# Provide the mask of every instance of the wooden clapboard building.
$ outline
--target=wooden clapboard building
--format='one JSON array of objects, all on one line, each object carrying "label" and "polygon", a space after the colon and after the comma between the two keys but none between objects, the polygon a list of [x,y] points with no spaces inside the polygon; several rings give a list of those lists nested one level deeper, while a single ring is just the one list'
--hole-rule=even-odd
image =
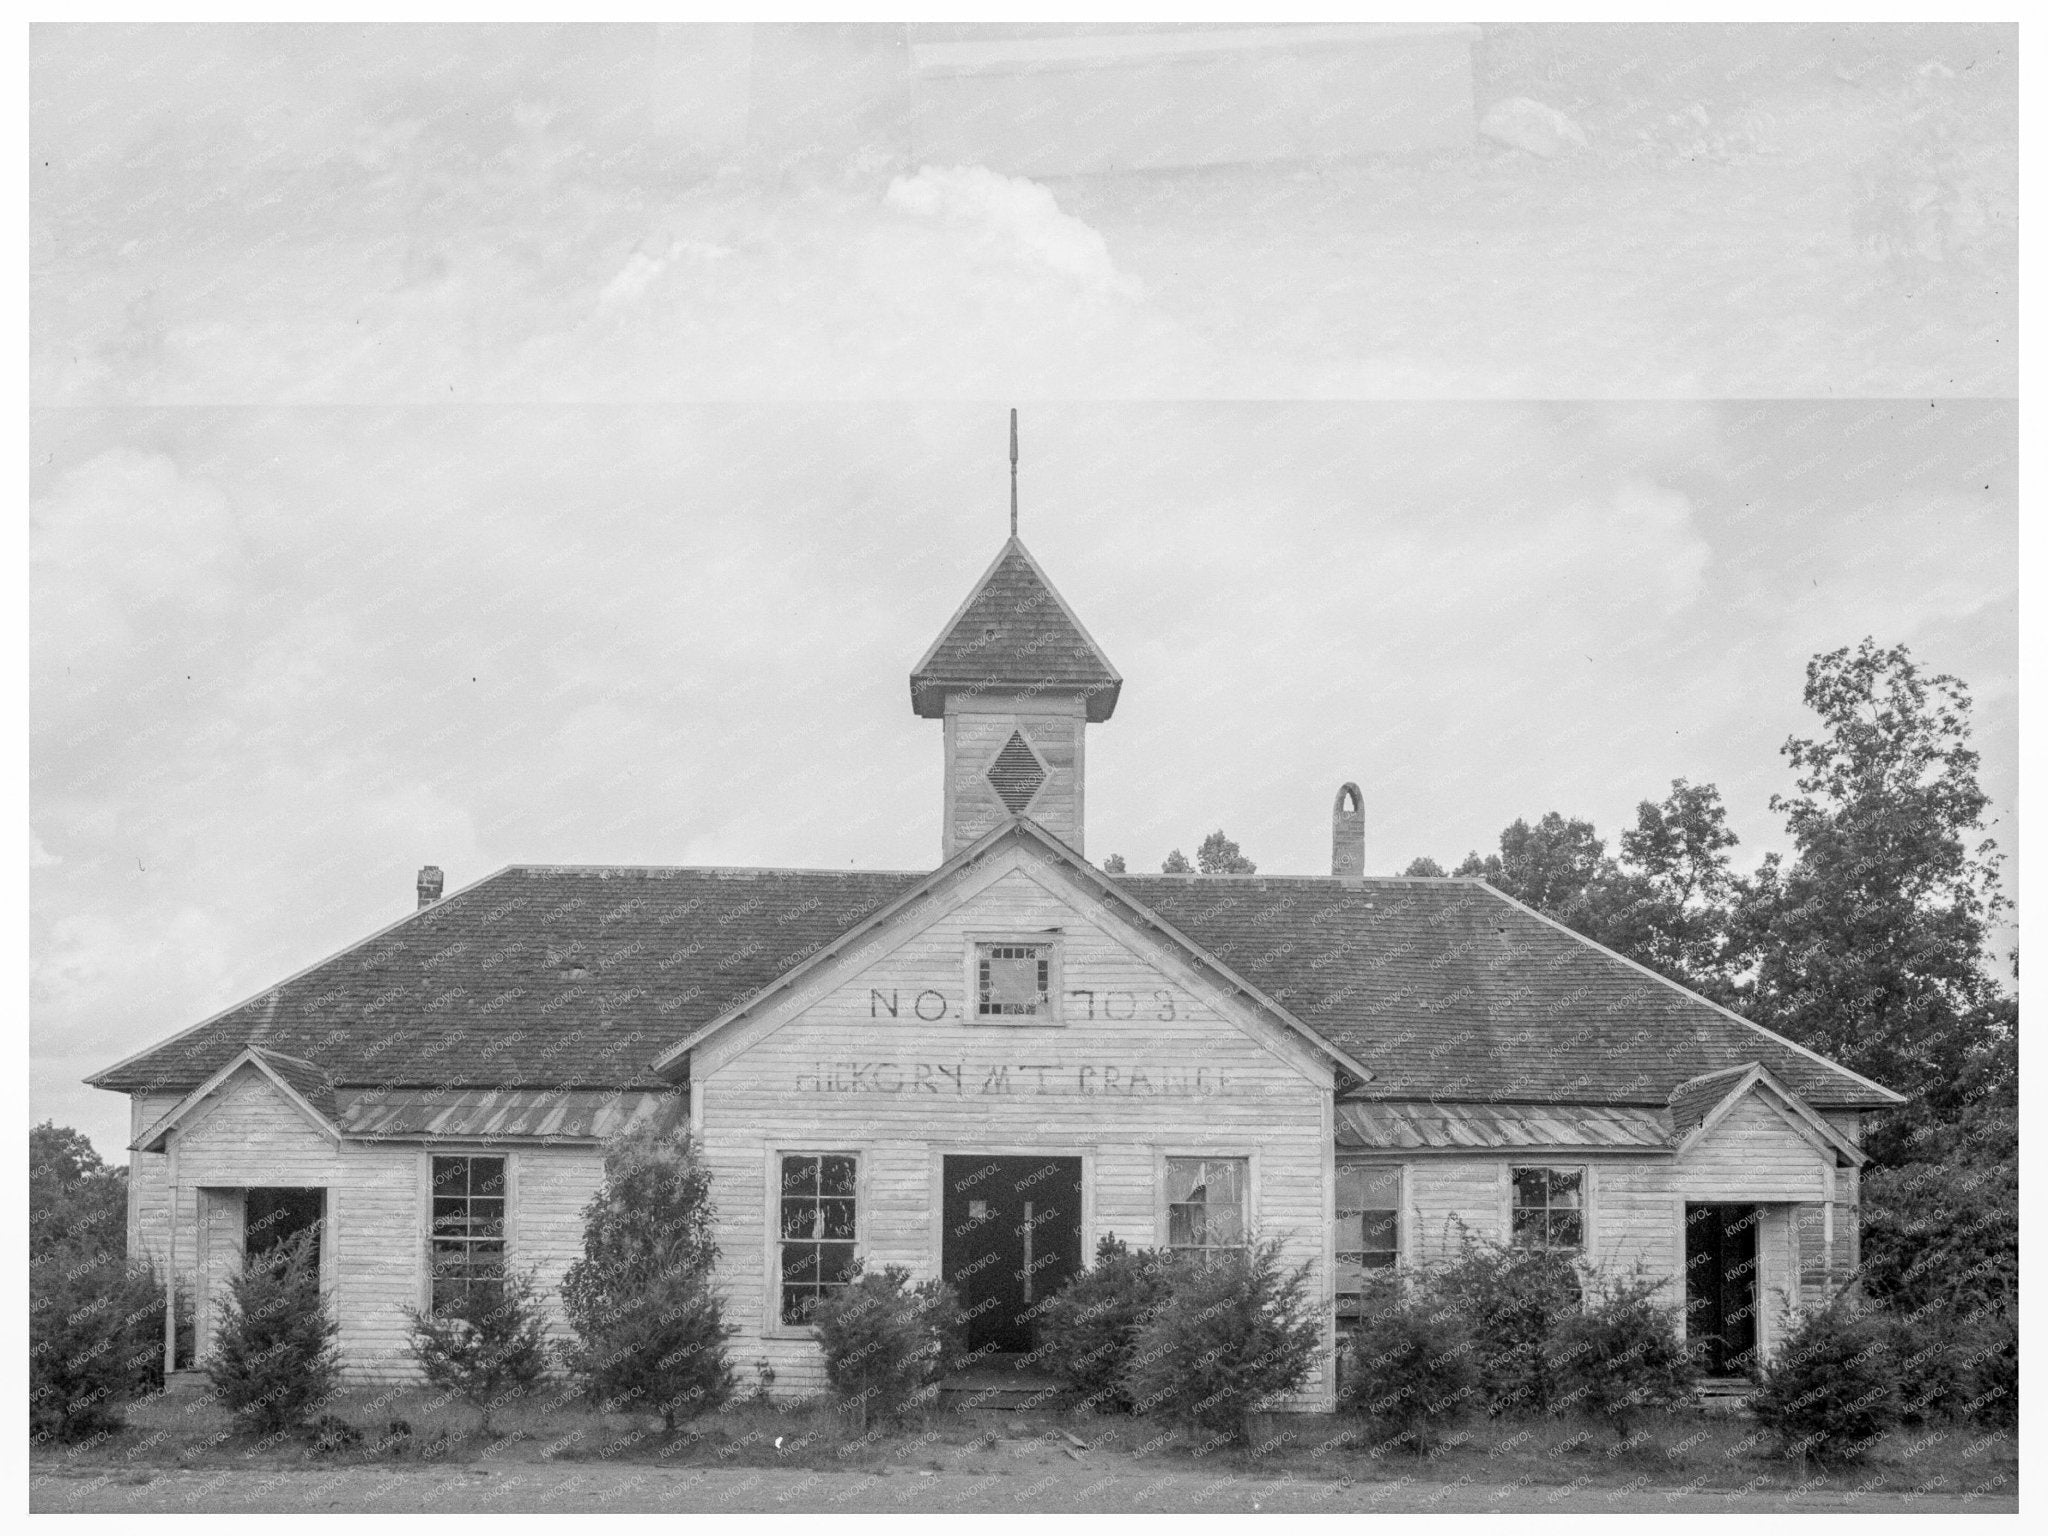
[{"label": "wooden clapboard building", "polygon": [[1336,1335],[1367,1270],[1440,1254],[1460,1234],[1569,1250],[1593,1267],[1646,1266],[1677,1281],[1722,1370],[1733,1370],[1854,1262],[1862,1119],[1900,1097],[1613,954],[1475,880],[1366,877],[1359,791],[1338,790],[1330,874],[1286,878],[1107,875],[1084,856],[1086,733],[1112,718],[1123,680],[1014,535],[911,675],[911,706],[944,733],[943,860],[929,871],[511,866],[443,898],[439,870],[422,871],[418,908],[383,931],[93,1078],[132,1101],[131,1252],[148,1251],[195,1289],[202,1356],[225,1277],[251,1248],[318,1220],[322,1271],[349,1369],[362,1379],[405,1376],[404,1310],[533,1266],[550,1288],[580,1251],[580,1208],[600,1183],[602,1139],[632,1125],[688,1126],[713,1172],[736,1359],[772,1363],[778,1391],[816,1391],[823,1374],[804,1316],[858,1262],[946,1274],[959,1288],[978,1350],[1027,1350],[1033,1312],[1112,1233],[1132,1244],[1217,1249],[1270,1233],[1313,1264],[1330,1309],[1332,1350],[1300,1406],[1331,1403]]}]

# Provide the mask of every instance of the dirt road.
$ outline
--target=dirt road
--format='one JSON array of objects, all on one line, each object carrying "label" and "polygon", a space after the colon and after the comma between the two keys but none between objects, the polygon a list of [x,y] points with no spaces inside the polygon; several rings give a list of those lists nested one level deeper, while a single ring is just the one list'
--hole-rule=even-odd
[{"label": "dirt road", "polygon": [[883,1473],[756,1469],[678,1469],[572,1464],[491,1469],[472,1467],[166,1471],[103,1469],[80,1473],[37,1470],[30,1482],[30,1508],[36,1512],[379,1512],[446,1511],[763,1512],[989,1512],[1019,1510],[1073,1512],[1814,1512],[2015,1513],[2017,1499],[2006,1490],[1948,1495],[1902,1494],[1886,1489],[1878,1473],[1805,1490],[1635,1486],[1435,1484],[1403,1479],[1364,1483],[1219,1476],[1079,1464],[1027,1474],[891,1471]]}]

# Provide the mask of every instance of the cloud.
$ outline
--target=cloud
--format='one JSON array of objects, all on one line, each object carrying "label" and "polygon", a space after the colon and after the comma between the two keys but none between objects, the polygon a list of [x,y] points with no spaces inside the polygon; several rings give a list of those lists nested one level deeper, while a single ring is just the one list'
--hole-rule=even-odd
[{"label": "cloud", "polygon": [[1002,176],[983,167],[924,167],[913,177],[895,177],[885,195],[885,204],[945,230],[961,253],[980,262],[1044,268],[1069,279],[1085,291],[1107,297],[1142,298],[1142,285],[1117,271],[1104,238],[1082,220],[1061,212],[1051,191],[1027,178]]}]

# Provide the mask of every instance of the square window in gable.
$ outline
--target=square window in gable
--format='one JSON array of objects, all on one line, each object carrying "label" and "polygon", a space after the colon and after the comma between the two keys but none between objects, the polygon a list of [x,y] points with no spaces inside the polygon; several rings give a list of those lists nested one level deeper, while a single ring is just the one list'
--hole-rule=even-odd
[{"label": "square window in gable", "polygon": [[979,940],[971,945],[970,986],[974,1003],[968,1016],[977,1023],[1054,1024],[1061,1022],[1058,1007],[1058,958],[1056,945],[1048,940],[1019,941]]}]

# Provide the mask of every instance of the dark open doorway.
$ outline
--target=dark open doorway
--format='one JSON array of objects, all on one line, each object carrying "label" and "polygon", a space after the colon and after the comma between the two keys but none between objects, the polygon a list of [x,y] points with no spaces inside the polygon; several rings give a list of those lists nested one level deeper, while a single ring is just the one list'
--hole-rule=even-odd
[{"label": "dark open doorway", "polygon": [[249,1263],[298,1233],[312,1230],[312,1258],[316,1271],[320,1260],[325,1197],[323,1188],[251,1188],[245,1191],[244,1261]]},{"label": "dark open doorway", "polygon": [[1733,1204],[1688,1204],[1686,1208],[1686,1290],[1688,1338],[1703,1341],[1702,1370],[1709,1376],[1751,1375],[1757,1364],[1756,1295],[1758,1206]]},{"label": "dark open doorway", "polygon": [[1031,1328],[1036,1306],[1057,1292],[1081,1265],[1082,1162],[1079,1158],[969,1155],[944,1158],[942,1274],[956,1292],[968,1318],[968,1349],[983,1354],[1025,1353],[1032,1348]]}]

